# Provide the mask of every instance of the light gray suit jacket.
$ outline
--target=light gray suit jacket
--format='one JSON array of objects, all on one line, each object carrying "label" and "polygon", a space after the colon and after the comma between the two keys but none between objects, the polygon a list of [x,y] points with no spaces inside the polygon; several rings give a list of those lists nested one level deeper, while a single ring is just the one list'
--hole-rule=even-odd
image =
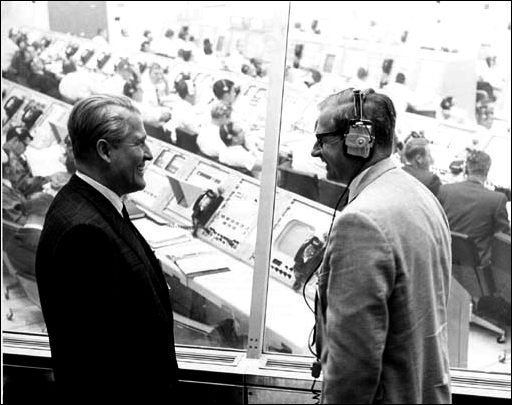
[{"label": "light gray suit jacket", "polygon": [[319,274],[317,317],[317,348],[320,349],[323,375],[322,403],[451,403],[447,329],[447,302],[449,294],[451,266],[451,240],[447,218],[439,203],[432,193],[411,176],[400,169],[389,159],[384,159],[364,172],[359,182],[350,190],[349,203],[335,221]]}]

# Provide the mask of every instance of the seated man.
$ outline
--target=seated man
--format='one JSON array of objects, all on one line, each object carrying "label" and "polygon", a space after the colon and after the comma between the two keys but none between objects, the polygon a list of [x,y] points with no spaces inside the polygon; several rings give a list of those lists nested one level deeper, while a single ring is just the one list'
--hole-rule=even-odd
[{"label": "seated man", "polygon": [[439,190],[438,198],[447,215],[451,230],[469,235],[474,240],[478,249],[482,266],[489,266],[491,258],[491,241],[494,234],[501,231],[510,235],[510,228],[506,206],[507,200],[506,196],[502,193],[486,189],[484,185],[491,163],[490,155],[482,151],[469,151],[466,160],[466,179],[461,182],[442,185]]},{"label": "seated man", "polygon": [[430,167],[434,161],[430,149],[430,143],[426,138],[420,137],[422,138],[410,138],[405,145],[403,153],[405,160],[405,164],[402,169],[416,178],[430,190],[433,194],[437,196],[441,182],[438,176],[430,171]]},{"label": "seated man", "polygon": [[197,139],[197,143],[202,153],[212,158],[220,160],[219,162],[232,167],[244,169],[251,172],[253,176],[257,177],[261,171],[261,163],[259,158],[244,147],[245,139],[238,137],[232,137],[224,141],[221,137],[220,128],[230,122],[231,108],[229,105],[222,103],[217,103],[212,107],[211,114],[211,122],[202,127]]},{"label": "seated man", "polygon": [[188,75],[181,74],[174,83],[175,91],[179,97],[175,97],[169,104],[172,108],[172,119],[165,126],[166,129],[171,132],[172,141],[176,142],[176,128],[182,128],[191,133],[199,133],[202,124],[204,120],[198,113],[198,112],[194,107],[196,103],[196,88],[194,83]]},{"label": "seated man", "polygon": [[5,144],[2,146],[6,157],[2,163],[3,167],[3,177],[10,181],[12,187],[26,196],[34,192],[42,190],[42,184],[46,182],[46,179],[38,176],[34,177],[31,170],[28,162],[24,154],[28,145],[33,139],[30,133],[25,127],[20,125],[12,127],[7,131]]}]

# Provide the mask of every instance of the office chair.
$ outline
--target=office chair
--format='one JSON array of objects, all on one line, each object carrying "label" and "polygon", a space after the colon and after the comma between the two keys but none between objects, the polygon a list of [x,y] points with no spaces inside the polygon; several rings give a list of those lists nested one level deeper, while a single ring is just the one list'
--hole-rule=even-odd
[{"label": "office chair", "polygon": [[145,123],[143,123],[144,127],[145,130],[148,135],[152,137],[168,143],[170,143],[170,134],[161,126],[156,126],[151,124]]},{"label": "office chair", "polygon": [[[322,204],[327,206],[331,208],[336,208],[336,204],[337,204],[340,197],[346,188],[346,184],[339,183],[323,178],[319,178],[318,181],[319,198],[318,201]],[[340,201],[340,206],[337,206],[339,210],[341,205],[342,205]]]},{"label": "office chair", "polygon": [[505,330],[482,318],[474,313],[474,307],[478,308],[478,302],[481,297],[492,295],[494,291],[492,284],[492,275],[481,266],[478,251],[475,242],[467,235],[452,231],[452,275],[469,293],[473,299],[471,314],[470,323],[476,324],[486,329],[498,334],[497,342],[501,343],[505,342]]},{"label": "office chair", "polygon": [[183,128],[176,128],[176,145],[181,148],[195,154],[199,154],[200,150],[197,144],[197,138],[198,134],[189,131]]},{"label": "office chair", "polygon": [[319,184],[317,175],[292,169],[283,165],[278,167],[278,186],[282,188],[302,196],[311,200],[318,201],[319,199]]},{"label": "office chair", "polygon": [[511,236],[501,232],[494,234],[491,243],[491,274],[499,287],[497,292],[499,296],[504,298],[509,306],[511,302]]}]

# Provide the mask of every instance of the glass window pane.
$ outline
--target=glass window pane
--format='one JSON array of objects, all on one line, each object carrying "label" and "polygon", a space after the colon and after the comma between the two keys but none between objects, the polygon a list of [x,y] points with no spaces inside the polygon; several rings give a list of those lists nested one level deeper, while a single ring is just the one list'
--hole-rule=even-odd
[{"label": "glass window pane", "polygon": [[[397,151],[393,157],[399,166],[407,163],[401,148],[411,135],[428,137],[434,161],[429,168],[445,184],[464,181],[463,169],[456,169],[465,159],[468,148],[485,150],[491,157],[492,163],[485,186],[508,194],[507,209],[510,223],[510,26],[509,21],[510,5],[498,2],[471,4],[460,19],[460,7],[453,2],[396,3],[316,2],[314,16],[310,4],[291,1],[290,21],[280,142],[280,155],[287,154],[291,159],[279,164],[270,276],[295,291],[295,296],[283,298],[269,287],[267,319],[272,319],[273,314],[287,312],[291,319],[301,319],[302,329],[294,325],[293,340],[304,343],[290,350],[295,354],[310,354],[307,346],[315,319],[308,307],[313,305],[317,274],[302,288],[303,281],[319,264],[332,216],[346,185],[327,180],[324,162],[311,156],[319,103],[329,95],[349,87],[374,89],[390,96],[397,110]],[[450,359],[452,367],[508,373],[510,342],[500,343],[496,340],[501,333],[510,331],[510,278],[500,260],[510,247],[510,237],[493,241],[493,263],[484,278],[496,284],[481,292],[462,276],[454,275],[449,310]],[[477,314],[499,329],[487,327],[477,320]],[[266,342],[265,350],[278,352]],[[485,31],[475,30],[476,26],[486,27]],[[342,25],[339,17],[344,16]]]},{"label": "glass window pane", "polygon": [[[31,43],[48,40],[49,44],[39,55],[48,73],[54,75],[61,83],[50,92],[12,70],[2,82],[4,110],[8,113],[3,122],[3,132],[35,115],[24,111],[42,111],[41,119],[32,123],[33,142],[25,152],[33,174],[48,176],[57,171],[67,172],[63,159],[66,148],[66,122],[72,103],[87,94],[105,92],[130,96],[141,111],[153,159],[145,174],[147,188],[128,197],[133,221],[160,258],[172,294],[177,344],[242,349],[246,349],[250,309],[263,145],[264,141],[270,49],[273,41],[273,20],[261,3],[225,2],[151,2],[146,4],[106,2],[106,17],[110,24],[107,39],[96,36],[98,20],[87,18],[87,6],[80,19],[71,19],[64,24],[55,16],[74,15],[73,4],[69,2],[54,2],[48,5],[51,32],[31,26],[21,27]],[[7,188],[3,187],[4,211],[4,262],[10,257],[12,266],[4,266],[5,308],[14,312],[5,326],[6,330],[24,332],[45,332],[44,324],[32,286],[20,282],[20,248],[15,250],[6,242],[27,225],[27,214],[14,212],[9,218],[6,211]],[[270,323],[271,347],[289,347],[284,315]],[[19,28],[17,15],[30,14],[29,6],[18,12],[14,3],[4,22],[11,28]]]}]

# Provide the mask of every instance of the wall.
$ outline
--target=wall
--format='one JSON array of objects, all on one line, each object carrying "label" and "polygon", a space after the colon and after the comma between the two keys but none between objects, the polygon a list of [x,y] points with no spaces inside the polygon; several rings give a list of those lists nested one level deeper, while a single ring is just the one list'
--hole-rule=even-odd
[{"label": "wall", "polygon": [[8,37],[8,32],[11,27],[29,26],[46,30],[50,29],[48,7],[48,1],[1,1],[1,32],[2,40]]}]

